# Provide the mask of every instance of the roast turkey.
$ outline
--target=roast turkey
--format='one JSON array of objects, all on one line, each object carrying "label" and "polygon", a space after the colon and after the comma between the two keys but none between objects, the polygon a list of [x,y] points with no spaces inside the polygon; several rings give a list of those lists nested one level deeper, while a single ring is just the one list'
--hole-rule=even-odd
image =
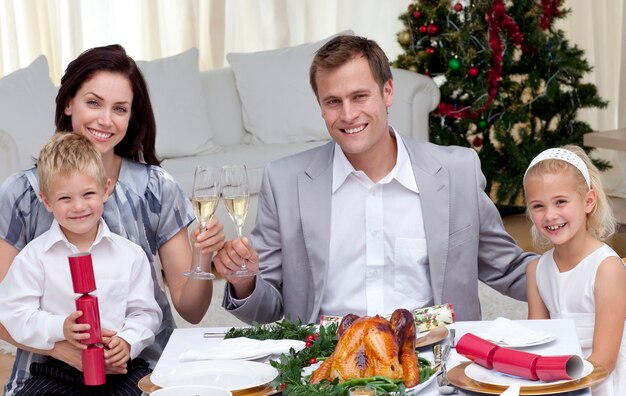
[{"label": "roast turkey", "polygon": [[402,379],[406,387],[416,386],[419,382],[419,374],[418,361],[415,352],[416,330],[412,313],[405,309],[399,309],[393,312],[390,321],[380,316],[366,317],[361,317],[351,314],[343,319],[338,328],[338,343],[333,353],[312,374],[310,382],[317,383],[324,379],[332,381],[336,378],[341,382],[351,379],[368,377],[379,375],[394,379]]}]

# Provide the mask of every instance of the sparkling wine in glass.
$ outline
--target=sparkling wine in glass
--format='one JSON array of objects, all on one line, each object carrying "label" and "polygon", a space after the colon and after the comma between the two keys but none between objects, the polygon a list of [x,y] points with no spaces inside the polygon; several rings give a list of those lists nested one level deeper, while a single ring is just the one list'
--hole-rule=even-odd
[{"label": "sparkling wine in glass", "polygon": [[[195,171],[192,198],[192,205],[201,231],[204,231],[208,222],[215,212],[219,203],[220,193],[220,169],[216,167],[204,166],[198,166]],[[194,249],[194,255],[195,265],[193,270],[184,272],[183,275],[194,279],[214,279],[216,276],[209,271],[202,270],[202,253],[201,249]]]},{"label": "sparkling wine in glass", "polygon": [[[249,195],[246,166],[242,165],[226,165],[222,167],[222,196],[227,210],[237,229],[237,234],[240,239],[243,235],[243,228],[247,214]],[[257,271],[250,270],[247,266],[247,260],[244,259],[240,269],[231,275],[233,277],[243,277],[256,275]]]}]

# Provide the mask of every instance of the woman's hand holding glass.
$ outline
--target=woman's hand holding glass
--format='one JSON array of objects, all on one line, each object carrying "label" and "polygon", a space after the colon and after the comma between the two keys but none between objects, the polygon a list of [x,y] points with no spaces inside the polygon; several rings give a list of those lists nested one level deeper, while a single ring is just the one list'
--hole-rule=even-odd
[{"label": "woman's hand holding glass", "polygon": [[[198,166],[195,171],[192,198],[192,203],[199,226],[200,233],[206,230],[208,222],[213,216],[218,206],[220,195],[220,169],[215,167],[205,166]],[[209,271],[202,270],[202,249],[194,249],[195,266],[192,270],[184,272],[183,275],[193,279],[213,279],[216,277]]]},{"label": "woman's hand holding glass", "polygon": [[199,227],[193,230],[192,234],[192,238],[195,243],[195,248],[200,249],[202,254],[205,255],[211,252],[217,252],[224,246],[225,238],[224,229],[224,225],[219,221],[218,217],[214,215],[208,221],[204,230]]}]

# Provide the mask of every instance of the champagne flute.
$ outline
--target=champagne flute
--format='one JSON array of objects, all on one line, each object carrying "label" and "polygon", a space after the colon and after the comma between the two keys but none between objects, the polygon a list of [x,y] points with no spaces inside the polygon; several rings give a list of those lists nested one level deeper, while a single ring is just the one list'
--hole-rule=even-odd
[{"label": "champagne flute", "polygon": [[[216,167],[204,166],[197,166],[195,171],[192,195],[192,203],[196,217],[201,231],[204,231],[208,222],[215,212],[219,203],[220,193],[220,169]],[[209,271],[204,271],[201,266],[202,262],[202,249],[194,250],[195,265],[193,270],[183,272],[183,275],[193,279],[203,279],[210,280],[215,278],[215,275]]]},{"label": "champagne flute", "polygon": [[[226,165],[222,167],[222,196],[227,210],[237,229],[237,235],[240,239],[243,235],[243,227],[247,213],[249,196],[246,165]],[[256,275],[257,271],[250,270],[247,266],[247,260],[244,259],[239,270],[234,272],[231,277],[243,277]]]}]

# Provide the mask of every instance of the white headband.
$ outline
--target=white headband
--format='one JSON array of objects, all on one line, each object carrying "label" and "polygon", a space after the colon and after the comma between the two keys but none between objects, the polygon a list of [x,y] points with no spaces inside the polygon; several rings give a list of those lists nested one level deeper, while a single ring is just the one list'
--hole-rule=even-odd
[{"label": "white headband", "polygon": [[564,161],[576,167],[582,174],[587,184],[588,188],[591,188],[589,172],[587,167],[583,160],[577,155],[569,150],[558,148],[551,148],[542,152],[533,159],[526,171],[524,177],[525,178],[528,171],[531,168],[541,161],[551,159],[555,159]]}]

